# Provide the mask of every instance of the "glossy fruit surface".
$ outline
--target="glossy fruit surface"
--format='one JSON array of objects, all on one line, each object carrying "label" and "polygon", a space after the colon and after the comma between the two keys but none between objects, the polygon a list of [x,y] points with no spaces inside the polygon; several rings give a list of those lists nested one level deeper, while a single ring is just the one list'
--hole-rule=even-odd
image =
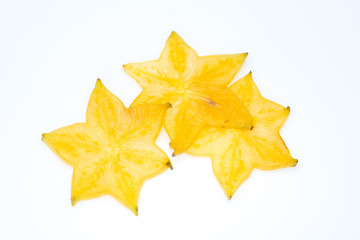
[{"label": "glossy fruit surface", "polygon": [[252,130],[238,129],[229,129],[209,128],[201,132],[199,136],[187,151],[190,154],[204,156],[210,156],[212,160],[213,170],[215,175],[229,200],[238,188],[250,175],[254,168],[265,170],[273,170],[286,167],[292,167],[297,164],[297,160],[292,157],[279,133],[281,127],[287,118],[291,108],[286,108],[262,97],[252,78],[252,73],[234,83],[231,88],[241,99],[249,110],[252,116],[254,128]]},{"label": "glossy fruit surface", "polygon": [[138,105],[127,109],[118,98],[108,91],[98,79],[94,90],[91,95],[86,114],[86,123],[77,123],[43,135],[43,141],[61,158],[68,164],[74,167],[73,175],[71,201],[74,206],[79,200],[95,198],[104,195],[110,195],[119,201],[137,215],[138,211],[137,203],[142,185],[146,180],[159,174],[172,166],[167,156],[160,148],[155,145],[155,141],[162,127],[166,110],[171,105],[167,104],[150,104]]},{"label": "glossy fruit surface", "polygon": [[143,89],[142,93],[135,99],[133,105],[145,103],[155,103],[160,104],[169,103],[173,106],[167,111],[165,119],[165,128],[170,137],[171,141],[170,145],[173,149],[175,154],[181,153],[187,149],[195,139],[204,127],[208,126],[230,128],[241,128],[250,129],[252,126],[252,119],[249,112],[238,96],[227,87],[233,79],[245,60],[247,53],[241,54],[216,55],[199,57],[195,51],[183,41],[183,39],[174,31],[168,39],[159,59],[157,60],[140,63],[133,63],[124,65],[124,70],[140,84]]}]

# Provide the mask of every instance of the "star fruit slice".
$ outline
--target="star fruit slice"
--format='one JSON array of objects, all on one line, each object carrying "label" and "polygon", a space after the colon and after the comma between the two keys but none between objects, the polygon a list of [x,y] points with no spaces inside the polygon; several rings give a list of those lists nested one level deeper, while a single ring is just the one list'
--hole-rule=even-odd
[{"label": "star fruit slice", "polygon": [[165,128],[171,140],[170,146],[174,149],[174,155],[179,154],[186,150],[191,144],[204,127],[208,126],[228,128],[241,128],[250,129],[252,126],[252,119],[250,113],[240,99],[227,87],[233,79],[245,60],[247,53],[239,54],[217,55],[199,57],[195,51],[183,41],[183,40],[177,33],[172,32],[158,60],[144,62],[142,63],[133,63],[124,65],[124,70],[140,84],[143,90],[133,103],[133,105],[145,103],[155,103],[160,104],[167,103],[171,103],[172,108],[168,109],[165,118]]},{"label": "star fruit slice", "polygon": [[74,167],[71,193],[71,199],[73,206],[80,200],[95,198],[104,195],[111,195],[138,216],[138,200],[141,187],[145,181],[159,174],[172,166],[167,156],[159,147],[155,145],[155,141],[162,127],[166,110],[171,104],[147,104],[134,106],[127,109],[120,100],[106,89],[98,78],[94,91],[91,95],[86,114],[86,123],[78,123],[58,129],[50,133],[44,134],[42,140],[61,158],[68,164]]},{"label": "star fruit slice", "polygon": [[289,151],[279,133],[281,127],[287,118],[290,111],[289,107],[286,108],[262,97],[252,78],[251,73],[234,83],[231,88],[243,101],[252,114],[254,127],[252,130],[240,129],[230,129],[208,128],[202,132],[186,153],[199,156],[210,156],[212,160],[213,170],[216,177],[229,200],[238,188],[250,175],[254,168],[265,170],[273,170],[286,167],[295,167],[298,161],[291,156]]}]

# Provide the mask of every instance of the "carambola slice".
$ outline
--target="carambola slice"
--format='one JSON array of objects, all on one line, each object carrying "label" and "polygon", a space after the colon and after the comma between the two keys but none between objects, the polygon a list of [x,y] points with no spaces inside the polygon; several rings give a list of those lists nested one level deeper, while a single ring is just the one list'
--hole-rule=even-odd
[{"label": "carambola slice", "polygon": [[173,148],[175,155],[181,153],[186,150],[195,139],[203,128],[208,126],[230,128],[241,128],[250,129],[252,126],[252,121],[250,113],[240,99],[227,87],[233,79],[245,60],[247,53],[239,54],[218,55],[199,57],[195,51],[183,41],[183,40],[177,33],[173,32],[167,41],[165,47],[158,60],[144,62],[142,63],[133,63],[124,65],[124,70],[140,84],[143,89],[142,93],[135,99],[133,105],[145,103],[154,103],[158,104],[171,103],[172,107],[167,112],[165,118],[165,128],[171,140],[170,146]]},{"label": "carambola slice", "polygon": [[202,156],[210,156],[212,160],[213,170],[216,177],[229,200],[238,188],[250,175],[254,168],[265,170],[273,170],[286,167],[292,167],[297,164],[297,160],[293,158],[281,137],[279,131],[286,119],[290,111],[289,107],[286,108],[262,97],[254,82],[251,73],[234,83],[231,88],[240,98],[249,110],[252,116],[254,128],[252,130],[240,129],[231,129],[209,128],[201,132],[199,136],[187,151],[190,154]]},{"label": "carambola slice", "polygon": [[86,123],[77,123],[43,135],[43,141],[61,158],[68,164],[74,167],[73,176],[71,201],[74,206],[79,200],[95,198],[107,194],[112,196],[132,211],[137,215],[138,211],[137,205],[140,191],[143,184],[146,180],[155,176],[166,170],[171,164],[167,156],[160,148],[154,144],[163,124],[165,113],[170,104],[146,104],[125,108],[121,101],[104,87],[99,79],[91,95],[86,114]]}]

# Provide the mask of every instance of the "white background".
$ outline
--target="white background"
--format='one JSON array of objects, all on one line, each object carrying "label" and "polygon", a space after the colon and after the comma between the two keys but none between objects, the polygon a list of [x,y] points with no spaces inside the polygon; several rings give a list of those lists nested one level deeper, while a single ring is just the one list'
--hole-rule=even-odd
[{"label": "white background", "polygon": [[[359,130],[360,52],[360,1],[186,1],[26,1],[0,0],[0,7],[0,203],[0,239],[200,239],[360,239],[360,150]],[[122,71],[122,65],[131,62],[139,62],[158,58],[167,38],[174,29],[201,55],[249,52],[248,58],[237,78],[252,70],[255,81],[264,96],[285,106],[291,106],[291,114],[281,133],[293,156],[300,160],[297,167],[267,172],[255,170],[249,179],[238,190],[231,201],[227,200],[212,173],[210,159],[182,155],[171,159],[175,168],[145,183],[140,196],[138,217],[109,196],[80,202],[75,207],[71,207],[70,196],[72,168],[64,163],[41,142],[41,134],[77,122],[83,122],[88,100],[97,78],[101,78],[105,86],[120,98],[128,106],[141,90],[137,83]],[[170,156],[169,139],[163,130],[157,144]]]}]

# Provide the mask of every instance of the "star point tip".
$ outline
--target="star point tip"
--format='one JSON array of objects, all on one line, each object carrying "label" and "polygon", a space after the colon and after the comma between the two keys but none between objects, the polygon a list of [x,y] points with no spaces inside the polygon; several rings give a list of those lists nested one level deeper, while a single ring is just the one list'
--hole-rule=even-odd
[{"label": "star point tip", "polygon": [[298,162],[298,159],[294,159],[294,163],[293,167],[297,166]]},{"label": "star point tip", "polygon": [[167,164],[171,171],[172,169],[173,171],[173,166],[171,162],[169,161]]},{"label": "star point tip", "polygon": [[137,206],[133,209],[133,213],[136,215],[134,216],[138,216],[138,207]]}]

